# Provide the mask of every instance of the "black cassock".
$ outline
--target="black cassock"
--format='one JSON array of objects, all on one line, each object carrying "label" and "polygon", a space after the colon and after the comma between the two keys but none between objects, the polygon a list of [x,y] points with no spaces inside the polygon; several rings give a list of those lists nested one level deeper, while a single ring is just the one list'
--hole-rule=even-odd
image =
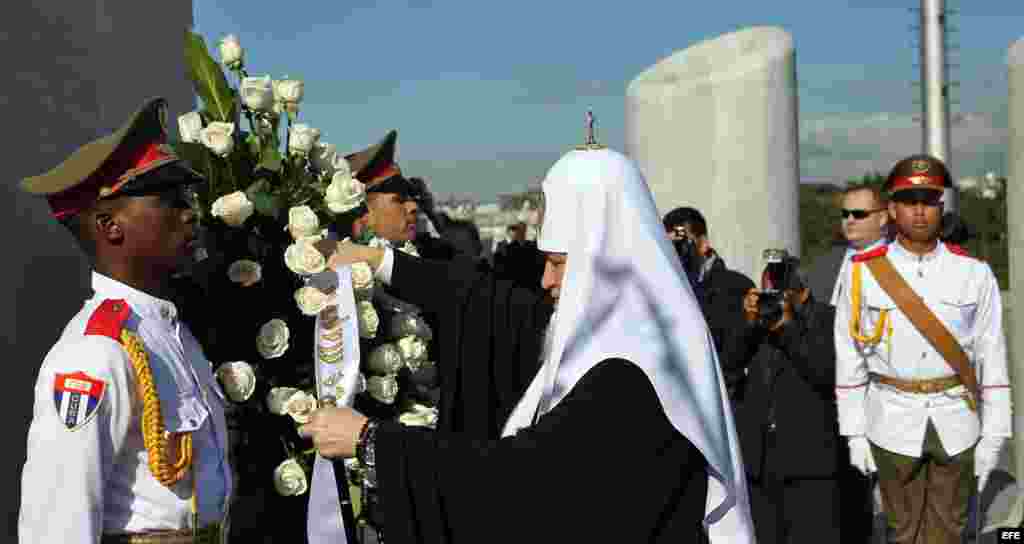
[{"label": "black cassock", "polygon": [[450,261],[436,261],[412,257],[394,250],[394,263],[389,290],[396,297],[420,308],[435,326],[433,344],[437,345],[439,356],[437,363],[441,393],[438,430],[465,433],[476,438],[498,438],[505,421],[540,366],[541,338],[553,309],[537,292],[515,286],[511,281],[497,280],[472,258],[458,257]]},{"label": "black cassock", "polygon": [[706,461],[697,449],[671,425],[646,374],[634,364],[618,359],[602,361],[589,371],[556,407],[513,437],[498,439],[502,426],[539,367],[540,337],[551,311],[535,294],[478,272],[468,262],[438,263],[395,254],[392,285],[398,296],[440,316],[442,384],[441,418],[438,432],[386,422],[381,425],[376,438],[377,471],[387,544],[510,542],[702,542],[707,485]]}]

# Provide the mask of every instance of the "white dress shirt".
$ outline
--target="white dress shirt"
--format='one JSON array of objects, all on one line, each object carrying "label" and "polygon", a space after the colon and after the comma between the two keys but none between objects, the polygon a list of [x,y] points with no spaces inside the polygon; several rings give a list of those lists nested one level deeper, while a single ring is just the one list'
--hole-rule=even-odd
[{"label": "white dress shirt", "polygon": [[850,332],[852,264],[844,267],[835,323],[837,366],[837,398],[841,434],[848,436],[866,435],[871,442],[884,449],[907,456],[920,457],[927,423],[932,422],[946,452],[953,456],[973,446],[981,435],[991,437],[1009,437],[1011,433],[1010,395],[1000,293],[996,279],[988,264],[970,257],[956,254],[940,242],[932,252],[919,256],[908,251],[898,241],[889,244],[887,255],[894,267],[962,346],[977,374],[980,387],[979,414],[971,411],[963,398],[964,386],[933,394],[912,394],[869,380],[870,372],[905,380],[923,380],[950,376],[956,373],[900,310],[875,279],[865,264],[861,265],[861,312],[860,335],[870,336],[883,310],[888,310],[892,326],[891,339],[886,333],[877,345],[865,345],[854,340]]},{"label": "white dress shirt", "polygon": [[[146,294],[94,271],[92,277],[93,297],[86,301],[45,358],[37,378],[32,422],[28,433],[27,456],[23,471],[19,534],[20,543],[98,543],[102,535],[191,527],[193,475],[197,476],[199,527],[224,522],[232,485],[231,470],[227,458],[227,431],[224,414],[225,398],[213,375],[211,365],[187,327],[179,321],[175,304]],[[108,336],[83,334],[95,310],[107,299],[123,299],[132,311],[124,327],[139,334],[146,348],[167,432],[192,432],[193,441],[193,469],[179,482],[168,489],[151,475],[141,428],[142,401],[137,393],[135,372],[124,346]],[[104,383],[104,392],[92,416],[70,430],[54,396],[56,375],[78,372]]]}]

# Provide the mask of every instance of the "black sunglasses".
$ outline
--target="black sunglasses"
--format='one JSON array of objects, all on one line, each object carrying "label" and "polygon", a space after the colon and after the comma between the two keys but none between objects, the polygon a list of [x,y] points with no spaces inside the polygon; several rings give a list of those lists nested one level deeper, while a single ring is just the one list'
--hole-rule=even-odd
[{"label": "black sunglasses", "polygon": [[860,220],[866,218],[873,213],[884,211],[886,209],[863,210],[865,209],[847,209],[843,208],[840,212],[841,217],[845,219],[851,216],[856,219]]}]

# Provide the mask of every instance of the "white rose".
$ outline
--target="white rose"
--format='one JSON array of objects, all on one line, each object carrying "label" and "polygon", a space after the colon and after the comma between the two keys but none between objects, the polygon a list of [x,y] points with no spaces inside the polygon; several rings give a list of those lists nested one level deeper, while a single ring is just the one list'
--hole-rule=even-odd
[{"label": "white rose", "polygon": [[362,262],[358,262],[351,265],[351,277],[353,288],[356,294],[362,298],[367,298],[372,296],[372,289],[374,285],[374,281],[373,272],[368,263]]},{"label": "white rose", "polygon": [[397,396],[398,390],[398,384],[396,378],[392,375],[384,376],[372,376],[367,379],[366,388],[371,397],[380,402],[386,404],[392,404]]},{"label": "white rose", "polygon": [[294,419],[297,423],[304,424],[309,422],[313,413],[317,407],[317,402],[316,398],[302,391],[297,391],[285,402],[283,408],[285,412]]},{"label": "white rose", "polygon": [[262,116],[258,116],[256,119],[255,127],[257,134],[264,136],[268,136],[274,133],[274,128],[272,120],[266,117]]},{"label": "white rose", "polygon": [[338,153],[335,145],[328,143],[318,143],[312,150],[310,154],[310,159],[314,167],[320,172],[333,177],[335,170],[335,164],[337,163]]},{"label": "white rose", "polygon": [[244,192],[236,191],[236,192],[221,196],[214,202],[211,208],[211,214],[222,219],[228,225],[234,227],[240,227],[251,216],[254,211],[254,205],[248,198]]},{"label": "white rose", "polygon": [[287,459],[278,466],[274,471],[274,483],[276,491],[283,496],[295,496],[304,494],[308,488],[308,481],[304,470],[300,464],[294,459]]},{"label": "white rose", "polygon": [[318,142],[320,135],[320,131],[305,124],[300,123],[292,126],[290,130],[289,141],[288,145],[290,154],[306,154],[310,153]]},{"label": "white rose", "polygon": [[312,235],[300,238],[295,242],[302,242],[310,244],[313,244],[326,238],[328,231],[327,229],[324,229]]},{"label": "white rose", "polygon": [[297,104],[302,101],[304,93],[304,85],[302,81],[296,80],[278,80],[273,82],[273,89],[276,102],[281,105],[281,108],[288,111],[297,111]]},{"label": "white rose", "polygon": [[379,324],[379,317],[371,302],[363,300],[358,302],[358,317],[360,333],[361,337],[367,339],[375,338]]},{"label": "white rose", "polygon": [[350,176],[348,172],[338,171],[333,177],[325,192],[325,200],[330,210],[335,213],[342,213],[347,212],[357,207],[363,203],[365,199],[365,186],[356,179]]},{"label": "white rose", "polygon": [[339,173],[345,173],[348,177],[352,177],[351,168],[348,162],[344,157],[340,155],[336,155],[333,161],[332,168],[335,176]]},{"label": "white rose", "polygon": [[438,410],[433,407],[426,406],[419,404],[413,404],[410,410],[401,414],[398,419],[399,423],[408,426],[417,426],[433,428],[436,426],[438,415]]},{"label": "white rose", "polygon": [[279,357],[288,349],[290,332],[285,322],[280,319],[272,319],[264,324],[260,329],[257,341],[257,346],[258,350],[263,357],[267,359],[271,359]]},{"label": "white rose", "polygon": [[237,69],[242,65],[244,52],[236,35],[228,35],[221,39],[219,46],[220,54],[222,59],[222,63],[230,69]]},{"label": "white rose", "polygon": [[200,133],[203,127],[203,122],[200,114],[196,111],[192,111],[179,116],[178,121],[180,138],[183,143],[195,143],[200,142]]},{"label": "white rose", "polygon": [[232,401],[241,403],[247,400],[251,396],[254,391],[256,383],[255,373],[250,365],[243,361],[236,361],[222,364],[216,371],[216,375],[220,382],[225,393]]},{"label": "white rose", "polygon": [[241,82],[239,89],[243,103],[251,110],[258,111],[268,111],[272,109],[274,102],[274,96],[271,84],[271,79],[269,75],[261,77],[244,77]]},{"label": "white rose", "polygon": [[326,269],[326,260],[322,253],[313,245],[309,238],[303,238],[290,245],[285,251],[284,257],[286,265],[290,270],[299,275],[311,275],[319,273]]},{"label": "white rose", "polygon": [[320,235],[319,220],[314,211],[309,206],[303,205],[289,208],[289,220],[287,228],[295,240]]},{"label": "white rose", "polygon": [[212,122],[206,127],[201,129],[199,133],[199,141],[217,155],[223,157],[227,156],[234,148],[234,143],[233,134],[236,126],[232,123],[216,122]]},{"label": "white rose", "polygon": [[426,359],[427,355],[427,345],[423,340],[415,336],[410,335],[402,338],[396,343],[403,359],[407,363],[412,362],[417,363]]},{"label": "white rose", "polygon": [[366,365],[367,369],[377,374],[385,375],[397,373],[401,368],[403,363],[402,356],[399,349],[393,343],[390,343],[379,346],[371,352]]},{"label": "white rose", "polygon": [[304,315],[310,316],[314,316],[321,312],[329,303],[331,299],[330,295],[324,293],[315,287],[311,286],[305,286],[298,289],[294,295],[295,300],[301,311]]},{"label": "white rose", "polygon": [[261,280],[261,266],[258,262],[243,259],[233,262],[228,269],[228,278],[232,281],[246,287],[253,285]]},{"label": "white rose", "polygon": [[426,341],[432,340],[432,333],[429,327],[421,317],[414,313],[408,312],[403,312],[393,317],[390,322],[389,336],[396,338],[412,335],[421,337]]},{"label": "white rose", "polygon": [[266,401],[268,409],[273,415],[286,415],[285,405],[292,396],[300,390],[290,387],[274,387],[267,395]]}]

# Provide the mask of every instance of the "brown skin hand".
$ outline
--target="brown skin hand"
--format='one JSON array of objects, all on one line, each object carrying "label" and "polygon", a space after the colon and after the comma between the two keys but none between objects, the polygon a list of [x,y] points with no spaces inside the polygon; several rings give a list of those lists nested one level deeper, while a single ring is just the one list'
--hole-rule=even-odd
[{"label": "brown skin hand", "polygon": [[[795,315],[794,310],[794,302],[798,301],[802,304],[806,303],[810,295],[810,288],[803,288],[801,289],[788,289],[783,292],[783,314],[780,320],[769,327],[770,331],[775,332],[779,330],[787,323],[793,320]],[[759,314],[757,306],[759,297],[759,291],[753,288],[748,290],[744,298],[743,303],[744,314],[748,323],[755,324],[758,322]]]}]

